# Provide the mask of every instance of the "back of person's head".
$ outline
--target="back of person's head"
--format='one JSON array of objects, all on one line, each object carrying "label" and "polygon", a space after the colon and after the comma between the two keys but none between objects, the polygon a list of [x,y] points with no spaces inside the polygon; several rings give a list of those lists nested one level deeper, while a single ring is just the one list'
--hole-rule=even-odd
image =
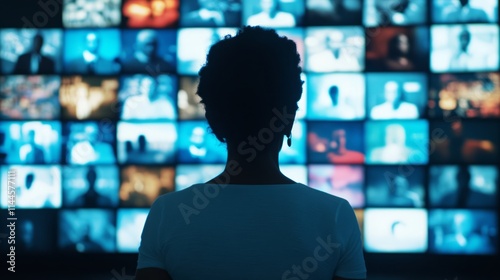
[{"label": "back of person's head", "polygon": [[[208,54],[206,63],[199,72],[200,80],[197,93],[201,98],[201,102],[205,107],[207,120],[214,134],[221,142],[242,141],[251,136],[255,136],[263,129],[267,128],[280,127],[280,123],[270,124],[272,119],[286,110],[286,114],[294,114],[298,108],[297,103],[301,97],[302,91],[301,69],[299,65],[300,59],[295,43],[286,37],[280,37],[274,30],[257,27],[243,27],[235,37],[228,36],[212,46]],[[275,131],[275,136],[290,135],[292,119],[282,131]]]}]

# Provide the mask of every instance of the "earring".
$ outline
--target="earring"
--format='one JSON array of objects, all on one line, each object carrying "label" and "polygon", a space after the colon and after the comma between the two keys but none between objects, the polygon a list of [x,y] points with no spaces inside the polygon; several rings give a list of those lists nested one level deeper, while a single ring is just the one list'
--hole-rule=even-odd
[{"label": "earring", "polygon": [[287,136],[288,138],[287,139],[287,143],[288,147],[291,147],[292,143],[291,134]]}]

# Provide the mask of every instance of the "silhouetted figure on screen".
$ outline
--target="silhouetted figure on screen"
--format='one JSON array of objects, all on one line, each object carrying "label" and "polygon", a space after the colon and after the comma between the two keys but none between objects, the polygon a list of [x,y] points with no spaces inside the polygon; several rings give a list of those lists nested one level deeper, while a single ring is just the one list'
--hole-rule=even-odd
[{"label": "silhouetted figure on screen", "polygon": [[44,164],[45,162],[45,153],[43,147],[37,144],[36,141],[36,131],[32,130],[28,132],[28,143],[22,146],[20,150],[20,157],[24,164]]},{"label": "silhouetted figure on screen", "polygon": [[[359,226],[354,211],[347,200],[295,182],[280,171],[279,156],[285,137],[287,146],[292,146],[292,130],[302,90],[300,59],[295,42],[285,37],[280,37],[275,30],[247,26],[240,29],[236,36],[226,36],[210,48],[206,61],[199,72],[198,94],[205,108],[207,121],[213,134],[227,149],[227,162],[222,173],[204,183],[200,182],[180,191],[168,193],[158,197],[152,206],[143,229],[139,251],[136,279],[239,279],[243,270],[247,279],[276,279],[299,278],[289,265],[310,257],[312,244],[327,242],[331,245],[330,257],[319,263],[313,279],[366,279],[366,273]],[[207,129],[198,127],[189,142],[201,143]],[[260,269],[248,270],[249,263]]]},{"label": "silhouetted figure on screen", "polygon": [[471,185],[473,184],[472,175],[470,171],[468,166],[459,166],[456,178],[457,189],[449,194],[443,196],[439,204],[440,207],[469,208],[467,207],[495,207],[495,195],[488,195],[484,193],[473,190]]},{"label": "silhouetted figure on screen", "polygon": [[143,153],[147,151],[147,141],[145,136],[143,135],[139,135],[138,138],[138,145],[139,149],[138,149],[140,153]]},{"label": "silhouetted figure on screen", "polygon": [[151,75],[157,75],[161,73],[170,72],[175,70],[174,64],[168,62],[158,55],[158,35],[156,31],[147,29],[149,30],[142,30],[137,33],[136,41],[134,45],[134,51],[131,56],[125,58],[122,63],[122,71],[128,73],[148,73]]},{"label": "silhouetted figure on screen", "polygon": [[28,173],[26,176],[25,180],[25,184],[26,190],[30,190],[33,184],[34,178],[34,174],[32,173]]},{"label": "silhouetted figure on screen", "polygon": [[356,118],[356,110],[350,103],[348,99],[344,98],[341,99],[340,88],[336,85],[332,85],[328,90],[328,94],[331,100],[333,108],[329,108],[325,110],[324,114],[327,116],[332,116],[337,118],[346,119],[352,119]]},{"label": "silhouetted figure on screen", "polygon": [[88,186],[88,190],[81,196],[76,200],[76,205],[81,206],[93,208],[91,207],[108,207],[113,205],[111,199],[99,193],[96,189],[97,173],[94,167],[90,166],[86,174],[86,179]]},{"label": "silhouetted figure on screen", "polygon": [[55,74],[55,64],[53,60],[47,56],[43,55],[41,51],[44,43],[44,37],[40,34],[36,34],[33,39],[32,49],[28,52],[19,56],[16,63],[14,70],[14,74]]}]

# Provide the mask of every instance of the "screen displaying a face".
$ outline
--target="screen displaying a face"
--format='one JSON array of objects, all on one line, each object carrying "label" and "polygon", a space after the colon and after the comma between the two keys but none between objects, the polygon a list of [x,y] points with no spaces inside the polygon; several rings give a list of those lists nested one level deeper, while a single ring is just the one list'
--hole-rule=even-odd
[{"label": "screen displaying a face", "polygon": [[494,0],[461,0],[457,1],[441,0],[432,0],[432,15],[434,23],[491,23],[498,22],[498,1]]},{"label": "screen displaying a face", "polygon": [[467,25],[435,25],[431,27],[431,35],[432,39],[431,46],[430,67],[432,71],[436,73],[451,72],[467,72],[490,71],[498,70],[499,66],[499,25],[477,24],[469,24]]},{"label": "screen displaying a face", "polygon": [[365,38],[363,28],[355,26],[353,27],[310,27],[305,30],[306,49],[305,56],[305,70],[314,73],[341,72],[358,72],[364,70],[365,46]]},{"label": "screen displaying a face", "polygon": [[417,119],[424,116],[426,102],[427,84],[427,79],[426,75],[418,73],[404,74],[372,73],[367,75],[367,110],[370,119],[379,120],[402,119]]},{"label": "screen displaying a face", "polygon": [[371,121],[366,123],[366,149],[367,155],[366,162],[370,164],[403,164],[407,163],[414,164],[426,164],[428,161],[428,123],[424,120],[414,120],[410,121]]},{"label": "screen displaying a face", "polygon": [[307,98],[308,110],[308,115],[309,119],[320,120],[359,120],[365,118],[365,77],[360,74],[312,74],[308,76],[308,94]]}]

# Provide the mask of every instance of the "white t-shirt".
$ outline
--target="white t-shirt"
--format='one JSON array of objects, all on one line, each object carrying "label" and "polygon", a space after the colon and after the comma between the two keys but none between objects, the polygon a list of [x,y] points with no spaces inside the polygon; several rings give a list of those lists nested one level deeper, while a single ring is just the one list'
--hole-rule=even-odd
[{"label": "white t-shirt", "polygon": [[293,279],[300,276],[308,275],[310,279],[331,279],[335,276],[356,279],[366,279],[366,271],[359,227],[353,209],[346,200],[308,187],[299,183],[279,185],[235,185],[197,184],[181,191],[166,194],[159,197],[152,206],[142,234],[137,269],[152,267],[164,269],[175,279]]}]

